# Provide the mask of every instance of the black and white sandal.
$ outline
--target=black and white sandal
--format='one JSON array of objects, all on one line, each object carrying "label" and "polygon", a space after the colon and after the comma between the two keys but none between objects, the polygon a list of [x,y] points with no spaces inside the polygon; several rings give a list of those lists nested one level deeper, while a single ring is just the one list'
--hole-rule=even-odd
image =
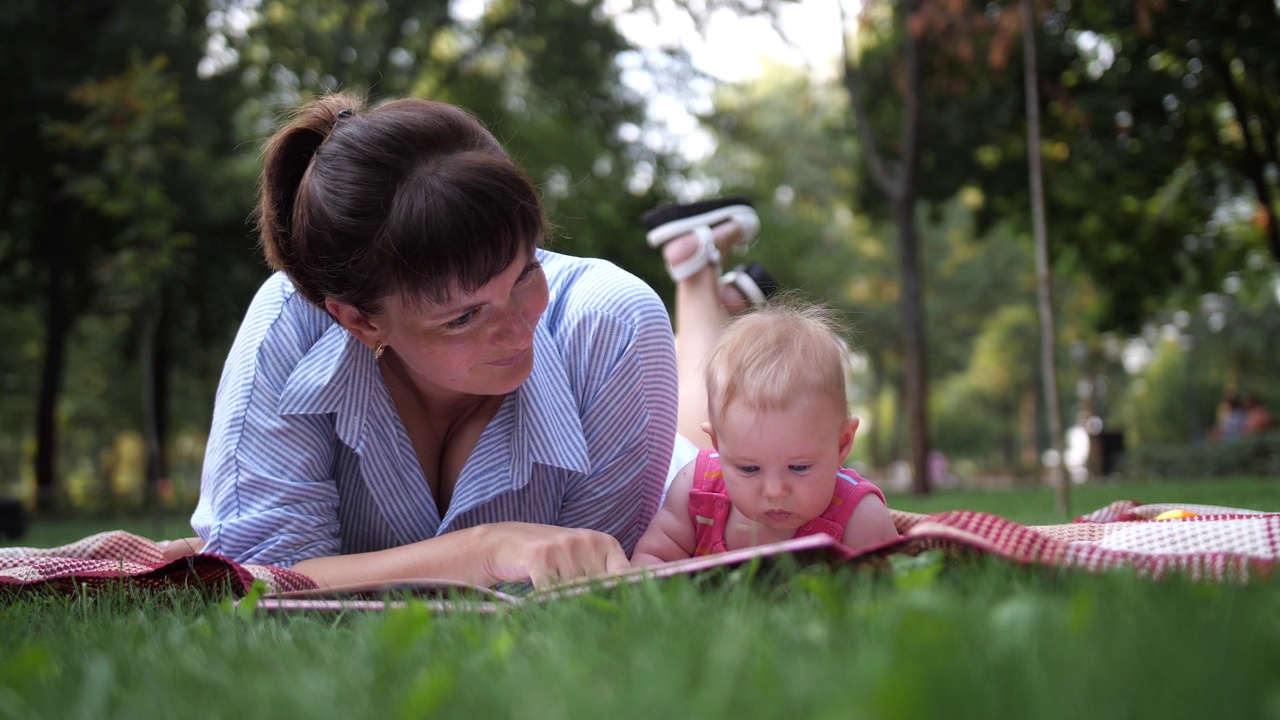
[{"label": "black and white sandal", "polygon": [[691,257],[667,270],[674,281],[679,282],[689,277],[709,264],[719,269],[721,260],[720,254],[715,244],[712,228],[724,222],[735,221],[743,228],[743,238],[739,242],[740,247],[749,247],[759,234],[760,221],[751,203],[747,198],[736,196],[687,204],[663,206],[645,213],[641,218],[647,231],[647,242],[651,247],[659,248],[672,239],[688,233],[696,234],[700,245]]},{"label": "black and white sandal", "polygon": [[748,264],[739,265],[719,278],[719,282],[722,286],[731,285],[737,289],[748,301],[752,307],[759,307],[765,305],[770,297],[777,293],[781,287],[774,276],[770,273],[758,262],[752,262]]}]

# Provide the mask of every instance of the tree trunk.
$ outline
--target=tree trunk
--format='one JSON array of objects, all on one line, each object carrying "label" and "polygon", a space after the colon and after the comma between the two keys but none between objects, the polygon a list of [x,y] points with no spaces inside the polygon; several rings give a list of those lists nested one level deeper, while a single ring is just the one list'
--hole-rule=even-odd
[{"label": "tree trunk", "polygon": [[[848,44],[848,34],[844,38],[844,84],[850,100],[871,178],[892,204],[899,235],[899,254],[901,277],[902,342],[905,361],[903,384],[906,417],[910,431],[910,450],[914,493],[924,495],[930,491],[928,476],[927,391],[926,353],[924,327],[923,279],[920,267],[920,246],[915,219],[921,114],[920,39],[912,29],[912,18],[918,10],[920,0],[904,0],[899,11],[902,16],[904,85],[903,98],[904,115],[897,162],[891,165],[881,157],[861,92],[860,72]],[[843,27],[845,10],[840,3]]]},{"label": "tree trunk", "polygon": [[[868,453],[869,463],[872,468],[879,469],[883,467],[883,453],[881,439],[883,422],[877,413],[875,423],[869,428],[862,429],[859,435],[859,442],[865,443]],[[882,385],[881,379],[883,370],[881,362],[872,353],[869,357],[870,372],[868,373],[870,380],[867,392],[871,407],[877,410],[880,400],[880,389]]]},{"label": "tree trunk", "polygon": [[160,507],[160,484],[168,473],[165,451],[167,426],[165,411],[167,404],[167,359],[166,344],[158,331],[164,322],[165,310],[163,299],[158,299],[155,308],[149,312],[144,321],[140,352],[142,363],[142,382],[145,444],[147,455],[145,493],[145,504],[149,507],[155,509]]},{"label": "tree trunk", "polygon": [[1035,467],[1039,461],[1040,453],[1040,445],[1037,419],[1039,410],[1037,401],[1038,397],[1033,385],[1026,387],[1019,403],[1018,417],[1020,454],[1018,463],[1024,467]]},{"label": "tree trunk", "polygon": [[1053,310],[1052,290],[1042,176],[1039,109],[1034,10],[1032,0],[1022,0],[1024,47],[1024,74],[1026,100],[1029,170],[1037,279],[1038,312],[1040,323],[1042,377],[1050,445],[1057,459],[1049,469],[1050,482],[1056,489],[1056,508],[1060,517],[1065,518],[1069,515],[1069,483],[1064,468],[1064,435],[1061,420],[1057,381],[1055,341],[1056,329]]},{"label": "tree trunk", "polygon": [[928,481],[927,388],[926,346],[924,333],[923,280],[920,268],[919,241],[916,231],[914,214],[915,194],[909,190],[895,207],[899,231],[899,255],[902,287],[901,304],[905,364],[904,373],[904,386],[910,441],[910,457],[913,474],[913,490],[918,494],[927,494],[931,489]]},{"label": "tree trunk", "polygon": [[67,208],[56,205],[50,211],[50,223],[43,247],[46,265],[49,271],[46,300],[44,353],[36,415],[36,447],[34,464],[36,485],[36,512],[47,513],[54,510],[59,498],[56,463],[57,443],[57,407],[61,393],[71,319],[66,300],[66,252],[68,225]]}]

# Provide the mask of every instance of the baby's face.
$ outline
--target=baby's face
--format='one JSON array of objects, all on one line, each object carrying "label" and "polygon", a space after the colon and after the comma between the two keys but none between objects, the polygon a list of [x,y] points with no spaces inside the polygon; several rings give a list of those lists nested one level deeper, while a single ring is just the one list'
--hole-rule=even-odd
[{"label": "baby's face", "polygon": [[822,514],[832,499],[838,472],[852,444],[855,422],[846,416],[843,405],[814,393],[798,397],[785,408],[778,410],[757,410],[735,403],[718,414],[714,434],[727,490],[735,508],[749,519],[776,531],[793,531]]}]

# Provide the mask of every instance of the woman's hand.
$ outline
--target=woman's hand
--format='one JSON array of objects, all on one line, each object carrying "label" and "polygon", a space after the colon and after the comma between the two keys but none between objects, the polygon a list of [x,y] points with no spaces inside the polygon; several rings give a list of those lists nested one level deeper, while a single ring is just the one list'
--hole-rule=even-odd
[{"label": "woman's hand", "polygon": [[335,587],[352,584],[408,579],[428,580],[432,579],[455,580],[488,587],[501,582],[531,582],[540,589],[587,576],[626,570],[631,564],[614,536],[597,531],[519,522],[504,522],[466,528],[408,545],[366,553],[313,558],[298,562],[292,569],[311,578],[322,586]]},{"label": "woman's hand", "polygon": [[622,548],[613,536],[593,530],[577,529],[518,522],[505,522],[475,528],[484,533],[483,573],[489,576],[478,584],[491,585],[500,582],[532,581],[535,587],[541,589],[583,577],[623,571],[631,566]]},{"label": "woman's hand", "polygon": [[204,541],[199,537],[189,537],[168,541],[159,541],[158,544],[161,549],[164,563],[170,562],[174,560],[201,552],[204,546]]}]

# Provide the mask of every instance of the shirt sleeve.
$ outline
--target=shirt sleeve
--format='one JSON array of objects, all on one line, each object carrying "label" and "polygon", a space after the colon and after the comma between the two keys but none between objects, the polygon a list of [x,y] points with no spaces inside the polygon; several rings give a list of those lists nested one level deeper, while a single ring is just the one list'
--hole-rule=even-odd
[{"label": "shirt sleeve", "polygon": [[579,394],[580,415],[591,466],[589,473],[568,483],[557,524],[567,527],[587,527],[614,535],[629,556],[657,509],[670,466],[674,444],[678,398],[673,337],[669,316],[657,295],[639,279],[611,265],[601,263],[578,278],[572,290],[576,306],[560,336],[561,351]]},{"label": "shirt sleeve", "polygon": [[299,307],[304,302],[279,275],[265,283],[251,305],[227,359],[219,385],[202,474],[200,499],[191,523],[206,543],[205,552],[220,554],[240,563],[268,564],[287,567],[303,559],[340,553],[337,513],[338,495],[331,469],[336,438],[332,414],[281,414],[278,409],[283,388],[307,351],[324,332],[326,321],[313,306]]}]

